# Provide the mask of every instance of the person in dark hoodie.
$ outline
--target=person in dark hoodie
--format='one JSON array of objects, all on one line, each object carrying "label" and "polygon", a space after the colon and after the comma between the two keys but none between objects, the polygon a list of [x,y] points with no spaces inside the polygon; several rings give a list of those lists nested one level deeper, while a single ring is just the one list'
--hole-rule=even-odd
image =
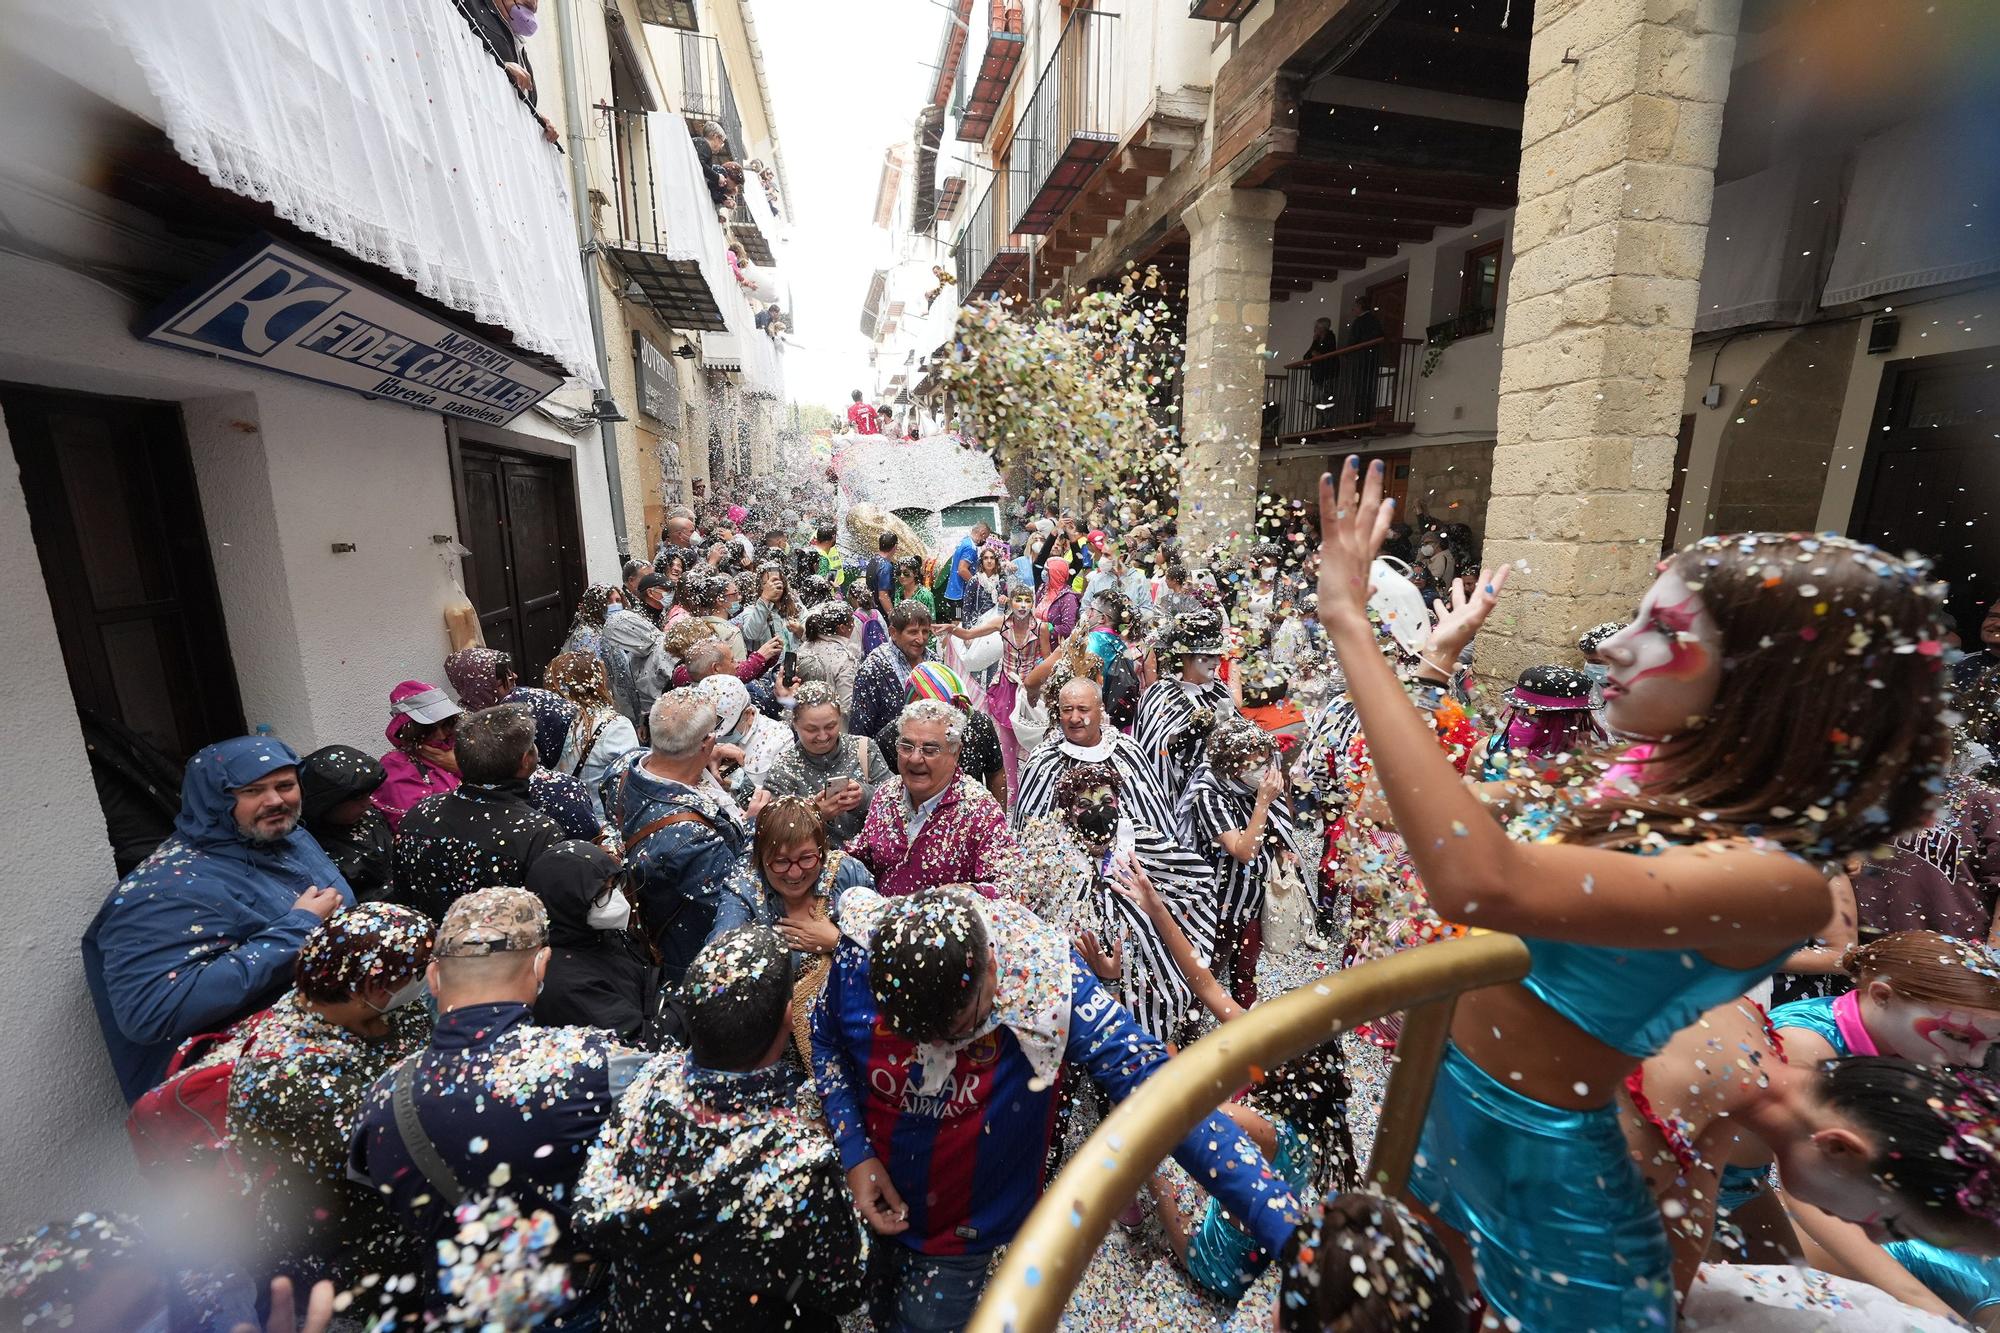
[{"label": "person in dark hoodie", "polygon": [[381,901],[389,896],[393,868],[392,833],[385,818],[367,799],[385,779],[385,770],[375,758],[349,745],[328,745],[305,756],[298,770],[302,798],[301,821],[340,871],[359,902]]},{"label": "person in dark hoodie", "polygon": [[746,1333],[833,1333],[839,1316],[859,1307],[862,1291],[861,1237],[836,1150],[819,1118],[804,1107],[807,1075],[797,1063],[782,1058],[789,1038],[793,969],[790,951],[769,926],[751,924],[717,936],[695,957],[684,982],[692,1049],[658,1056],[640,1072],[591,1148],[577,1191],[576,1224],[581,1240],[611,1267],[605,1327],[623,1332],[671,1327]]},{"label": "person in dark hoodie", "polygon": [[533,805],[528,781],[537,766],[533,719],[525,709],[506,704],[466,716],[458,727],[456,749],[463,783],[449,792],[424,799],[404,817],[395,845],[395,899],[440,920],[454,900],[467,892],[495,885],[521,885],[531,863],[565,836],[558,823]]},{"label": "person in dark hoodie", "polygon": [[200,750],[187,764],[175,834],[113,889],[81,940],[85,974],[110,1058],[129,1103],[159,1083],[177,1046],[191,1036],[216,1031],[270,1004],[288,988],[299,949],[311,931],[340,908],[353,905],[353,892],[311,834],[299,829],[298,753],[270,736],[242,736]]},{"label": "person in dark hoodie", "polygon": [[533,1006],[535,1022],[547,1026],[576,1026],[609,1029],[628,1045],[656,1050],[686,1043],[678,1003],[662,995],[659,970],[630,930],[632,911],[624,869],[607,851],[587,841],[570,840],[555,844],[529,867],[525,886],[541,900],[548,914],[550,957],[541,991]]}]

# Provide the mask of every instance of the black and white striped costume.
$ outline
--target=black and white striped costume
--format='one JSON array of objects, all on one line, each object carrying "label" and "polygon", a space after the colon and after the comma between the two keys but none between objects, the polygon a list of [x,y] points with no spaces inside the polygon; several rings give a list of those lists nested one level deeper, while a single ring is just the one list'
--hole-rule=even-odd
[{"label": "black and white striped costume", "polygon": [[1265,889],[1282,851],[1296,851],[1296,836],[1283,799],[1273,801],[1268,811],[1262,844],[1255,860],[1247,863],[1236,860],[1222,844],[1219,834],[1246,830],[1251,822],[1257,795],[1204,764],[1196,772],[1180,801],[1179,811],[1193,851],[1214,869],[1218,890],[1217,926],[1258,920],[1264,907]]},{"label": "black and white striped costume", "polygon": [[[1163,1041],[1169,1040],[1196,1000],[1192,987],[1176,965],[1169,949],[1142,908],[1112,889],[1105,872],[1111,852],[1101,859],[1083,846],[1058,815],[1051,813],[1034,818],[1017,836],[1021,854],[1013,860],[1006,894],[1028,904],[1037,914],[1067,937],[1091,929],[1108,952],[1114,938],[1124,937],[1123,973],[1118,981],[1105,983],[1140,1027]],[[1129,847],[1205,966],[1212,961],[1217,928],[1214,869],[1151,826],[1123,819],[1112,848]]]},{"label": "black and white striped costume", "polygon": [[[1193,687],[1178,679],[1164,679],[1149,687],[1141,697],[1136,717],[1133,739],[1147,758],[1162,791],[1171,794],[1182,792],[1193,771],[1206,757],[1206,732],[1195,726],[1198,714],[1206,710],[1211,727],[1225,722],[1237,712],[1228,684],[1217,680]],[[1187,835],[1184,828],[1178,832],[1184,841]]]},{"label": "black and white striped costume", "polygon": [[1056,782],[1065,768],[1084,762],[1109,762],[1120,776],[1120,804],[1136,823],[1148,825],[1177,842],[1179,827],[1172,799],[1165,793],[1144,753],[1132,738],[1105,726],[1105,741],[1087,749],[1067,742],[1058,729],[1021,765],[1017,798],[1009,822],[1017,829],[1033,818],[1052,811]]}]

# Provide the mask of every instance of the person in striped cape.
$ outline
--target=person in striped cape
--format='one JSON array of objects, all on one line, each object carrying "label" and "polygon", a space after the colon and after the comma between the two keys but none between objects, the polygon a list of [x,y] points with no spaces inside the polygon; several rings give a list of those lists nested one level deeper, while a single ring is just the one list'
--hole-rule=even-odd
[{"label": "person in striped cape", "polygon": [[1145,1031],[1167,1043],[1195,1001],[1194,993],[1150,919],[1139,905],[1113,891],[1112,867],[1131,859],[1143,869],[1198,954],[1205,959],[1212,953],[1216,929],[1213,867],[1122,806],[1122,776],[1110,762],[1080,764],[1065,770],[1054,784],[1054,810],[1031,821],[1016,836],[1021,853],[1011,861],[1006,891],[1076,943],[1080,954]]},{"label": "person in striped cape", "polygon": [[1161,645],[1162,654],[1177,659],[1176,678],[1164,678],[1151,685],[1140,698],[1133,737],[1150,764],[1162,790],[1173,794],[1184,790],[1190,776],[1204,758],[1208,736],[1218,724],[1240,713],[1230,685],[1215,676],[1226,647],[1221,614],[1206,608],[1182,613],[1174,618]]},{"label": "person in striped cape", "polygon": [[1224,976],[1235,1002],[1248,1008],[1256,1002],[1256,967],[1262,951],[1262,919],[1267,883],[1283,859],[1298,861],[1296,840],[1284,775],[1276,766],[1273,742],[1257,725],[1239,718],[1217,728],[1208,740],[1207,761],[1197,770],[1179,802],[1179,816],[1195,852],[1214,867],[1218,883],[1216,974]]}]

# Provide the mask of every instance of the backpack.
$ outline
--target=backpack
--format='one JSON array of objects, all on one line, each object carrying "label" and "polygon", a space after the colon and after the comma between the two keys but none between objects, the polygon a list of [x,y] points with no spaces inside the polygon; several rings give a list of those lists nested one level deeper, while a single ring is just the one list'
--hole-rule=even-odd
[{"label": "backpack", "polygon": [[126,1127],[139,1167],[146,1174],[183,1172],[191,1168],[200,1172],[241,1179],[244,1169],[226,1130],[226,1114],[231,1080],[236,1065],[270,1011],[266,1009],[246,1017],[223,1032],[199,1034],[186,1040],[175,1052],[160,1083],[140,1097],[129,1110]]},{"label": "backpack", "polygon": [[1106,715],[1114,727],[1122,731],[1133,726],[1143,688],[1136,668],[1128,652],[1119,652],[1104,673],[1102,689]]}]

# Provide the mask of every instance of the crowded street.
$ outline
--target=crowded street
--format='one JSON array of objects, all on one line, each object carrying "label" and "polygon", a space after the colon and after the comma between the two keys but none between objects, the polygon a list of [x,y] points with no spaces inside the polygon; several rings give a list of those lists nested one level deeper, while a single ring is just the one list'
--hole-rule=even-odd
[{"label": "crowded street", "polygon": [[0,444],[0,669],[14,686],[0,918],[5,1055],[0,1327],[90,1333],[950,1333],[1673,1333],[1901,1333],[2000,1328],[2000,337],[2000,25],[1984,0],[812,0],[0,0]]}]

